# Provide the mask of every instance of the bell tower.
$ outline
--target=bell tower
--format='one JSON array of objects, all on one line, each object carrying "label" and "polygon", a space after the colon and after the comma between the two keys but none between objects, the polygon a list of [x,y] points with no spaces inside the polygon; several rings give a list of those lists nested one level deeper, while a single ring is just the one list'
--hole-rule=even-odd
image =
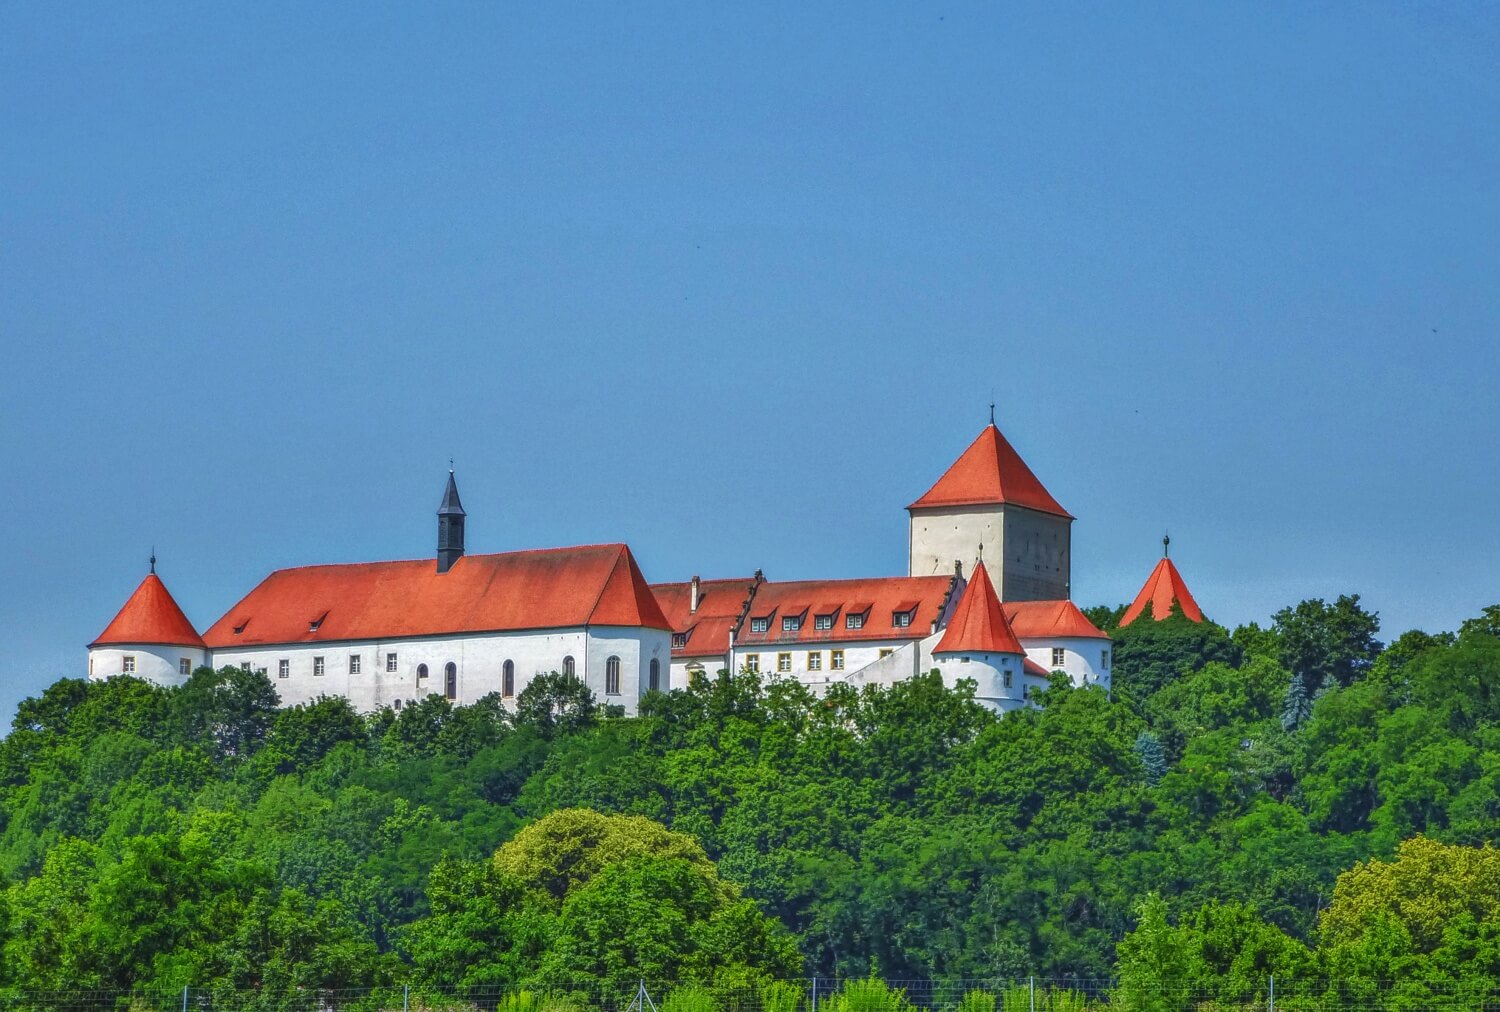
[{"label": "bell tower", "polygon": [[464,527],[466,515],[460,501],[451,460],[450,469],[444,495],[437,514],[438,522],[437,571],[444,574],[465,554],[464,541]]}]

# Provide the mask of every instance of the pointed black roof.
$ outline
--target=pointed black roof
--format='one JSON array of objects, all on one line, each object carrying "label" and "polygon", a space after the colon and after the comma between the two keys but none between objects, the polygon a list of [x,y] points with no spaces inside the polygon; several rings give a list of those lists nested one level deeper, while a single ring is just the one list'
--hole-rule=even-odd
[{"label": "pointed black roof", "polygon": [[467,516],[461,504],[453,471],[450,467],[448,480],[444,495],[437,516],[449,515]]}]

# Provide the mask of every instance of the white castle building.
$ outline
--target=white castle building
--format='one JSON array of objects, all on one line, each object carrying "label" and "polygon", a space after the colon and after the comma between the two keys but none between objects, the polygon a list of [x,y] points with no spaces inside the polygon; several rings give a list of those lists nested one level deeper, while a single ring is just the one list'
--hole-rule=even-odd
[{"label": "white castle building", "polygon": [[[164,685],[182,684],[198,666],[239,666],[265,673],[287,706],[337,694],[364,712],[435,694],[464,704],[496,692],[508,703],[538,674],[558,671],[579,677],[601,701],[634,713],[646,692],[684,687],[694,674],[747,669],[771,678],[794,678],[820,693],[833,684],[889,684],[935,668],[950,683],[972,678],[978,699],[999,710],[1015,709],[1059,670],[1077,685],[1111,686],[1111,641],[1069,600],[1071,516],[1056,502],[992,422],[928,491],[910,505],[907,576],[778,582],[755,576],[648,585],[628,546],[620,544],[476,555],[465,554],[463,509],[451,469],[439,512],[436,559],[306,567],[275,571],[200,635],[152,570],[89,649],[89,678],[133,675]],[[1184,597],[1196,622],[1202,617],[1175,568],[1163,559],[1132,607],[1132,621],[1152,600],[1154,617],[1165,618]]]}]

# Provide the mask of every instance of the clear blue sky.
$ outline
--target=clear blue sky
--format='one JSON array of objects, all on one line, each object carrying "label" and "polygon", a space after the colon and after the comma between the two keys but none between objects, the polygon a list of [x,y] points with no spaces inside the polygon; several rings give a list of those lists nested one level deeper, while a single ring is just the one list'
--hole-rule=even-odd
[{"label": "clear blue sky", "polygon": [[1492,4],[788,5],[727,14],[721,5],[299,5],[10,5],[0,9],[0,710],[87,666],[85,649],[140,579],[153,543],[167,584],[201,628],[277,566],[430,555],[447,460],[456,457],[473,552],[625,539],[652,580],[765,572],[774,579],[904,572],[905,504],[921,493],[981,429],[993,390],[1002,429],[1074,515],[1074,595],[1082,604],[1123,602],[1140,586],[1169,527],[1177,560],[1209,615],[1233,626],[1305,597],[1360,592],[1393,633],[1450,627],[1500,598],[1500,350],[1500,17]]}]

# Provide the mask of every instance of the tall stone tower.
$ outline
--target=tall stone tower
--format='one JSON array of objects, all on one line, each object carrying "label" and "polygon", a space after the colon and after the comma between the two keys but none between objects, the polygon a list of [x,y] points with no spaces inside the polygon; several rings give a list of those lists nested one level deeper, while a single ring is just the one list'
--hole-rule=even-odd
[{"label": "tall stone tower", "polygon": [[1054,499],[996,427],[993,420],[933,486],[909,507],[909,576],[925,576],[952,572],[956,560],[972,571],[981,558],[999,597],[1006,601],[1067,599],[1070,595],[1071,567],[1071,524],[1074,518]]}]

